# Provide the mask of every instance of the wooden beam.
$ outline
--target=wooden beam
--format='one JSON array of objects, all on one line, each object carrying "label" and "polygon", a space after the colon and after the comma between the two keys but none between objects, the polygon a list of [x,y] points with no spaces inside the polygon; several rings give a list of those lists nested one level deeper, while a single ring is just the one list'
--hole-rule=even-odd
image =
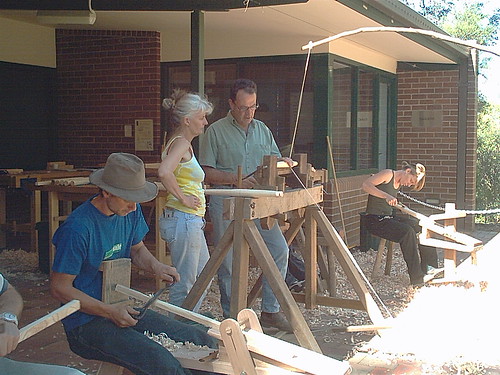
[{"label": "wooden beam", "polygon": [[385,320],[379,308],[373,299],[365,283],[366,277],[363,279],[363,275],[353,256],[333,226],[329,221],[323,211],[317,210],[312,213],[314,218],[317,222],[321,232],[334,252],[339,263],[365,308],[371,320],[376,324],[378,324]]},{"label": "wooden beam", "polygon": [[[215,320],[194,312],[168,303],[160,300],[154,302],[153,306],[167,311],[201,324],[206,327],[218,329],[221,324]],[[147,302],[151,297],[144,294],[133,289],[126,287],[122,285],[118,284],[115,288],[116,291],[133,298],[145,302]]]},{"label": "wooden beam", "polygon": [[245,238],[248,242],[253,253],[280,305],[294,330],[295,335],[301,346],[321,353],[321,350],[310,330],[303,316],[293,298],[282,276],[254,222],[252,221],[244,221],[244,230]]},{"label": "wooden beam", "polygon": [[[246,303],[247,301],[248,274],[249,266],[249,245],[244,236],[244,230],[245,222],[243,218],[243,209],[249,198],[236,198],[235,216],[234,223],[233,243],[232,266],[232,275],[230,303],[230,316],[236,318],[239,311],[247,307]],[[234,282],[236,280],[239,282]]]},{"label": "wooden beam", "polygon": [[39,319],[20,329],[20,335],[19,342],[23,341],[28,338],[48,327],[68,316],[76,311],[80,309],[80,300],[72,300],[59,308]]},{"label": "wooden beam", "polygon": [[234,197],[247,197],[251,198],[268,197],[283,197],[283,192],[281,191],[268,190],[248,189],[205,189],[205,195],[212,195]]},{"label": "wooden beam", "polygon": [[117,259],[103,261],[99,269],[103,274],[103,279],[102,302],[109,304],[121,302],[127,299],[123,294],[116,292],[115,289],[116,285],[123,285],[130,288],[131,272],[131,258],[119,258]]},{"label": "wooden beam", "polygon": [[303,253],[305,268],[305,308],[310,309],[315,308],[317,304],[316,300],[317,294],[317,238],[317,223],[313,217],[313,212],[318,209],[313,206],[306,208],[305,217],[305,228],[304,232],[305,236],[305,249]]},{"label": "wooden beam", "polygon": [[[322,186],[316,186],[308,189],[299,189],[285,192],[282,197],[263,197],[247,200],[244,213],[244,219],[258,219],[276,215],[312,205],[318,204],[323,201],[322,192],[323,194]],[[230,209],[229,212],[225,212],[225,218],[232,220],[234,219],[234,214]],[[232,200],[229,197],[227,201]],[[228,207],[225,203],[225,208]],[[234,207],[234,204],[230,206]]]},{"label": "wooden beam", "polygon": [[[350,364],[346,361],[340,361],[300,346],[280,340],[253,329],[247,330],[241,330],[245,338],[246,342],[246,350],[259,355],[259,358],[269,358],[273,364],[278,363],[289,366],[310,374],[320,375],[345,374],[350,373]],[[220,331],[223,326],[220,322],[197,313],[170,304],[160,300],[156,300],[155,306],[160,309],[177,314],[186,318],[192,320],[210,328],[207,333],[218,339],[222,339]],[[150,298],[144,294],[129,288],[117,284],[116,290],[124,294],[142,301],[146,301]],[[203,365],[203,362],[198,362],[197,367],[188,367],[201,369],[206,371],[210,363]],[[264,372],[261,374],[273,374],[276,372]],[[235,324],[231,328],[236,329]],[[236,372],[224,372],[230,374]]]},{"label": "wooden beam", "polygon": [[[317,304],[323,306],[335,307],[351,309],[365,311],[367,310],[360,300],[348,299],[344,299],[319,295],[316,298]],[[291,293],[297,303],[305,303],[305,293]]]},{"label": "wooden beam", "polygon": [[[181,11],[204,10],[220,11],[225,10],[247,8],[246,1],[236,0],[218,0],[214,1],[198,0],[162,0],[148,1],[126,0],[92,0],[92,8],[97,11]],[[88,0],[83,0],[3,0],[0,4],[0,9],[46,10],[88,10]],[[308,0],[262,0],[256,1],[250,0],[247,7],[258,7],[289,4],[304,3]]]},{"label": "wooden beam", "polygon": [[209,259],[183,303],[182,307],[188,309],[193,309],[217,272],[225,257],[229,251],[233,241],[234,224],[232,221],[218,244],[212,252]]}]

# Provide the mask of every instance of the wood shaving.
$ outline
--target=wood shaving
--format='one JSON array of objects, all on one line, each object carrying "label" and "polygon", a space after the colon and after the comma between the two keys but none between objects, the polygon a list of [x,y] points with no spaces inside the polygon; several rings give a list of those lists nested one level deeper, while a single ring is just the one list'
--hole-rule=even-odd
[{"label": "wood shaving", "polygon": [[144,335],[146,336],[155,342],[161,345],[167,349],[172,352],[177,350],[182,349],[189,351],[210,350],[209,346],[200,346],[188,341],[182,342],[177,342],[169,337],[166,333],[155,334],[145,330]]}]

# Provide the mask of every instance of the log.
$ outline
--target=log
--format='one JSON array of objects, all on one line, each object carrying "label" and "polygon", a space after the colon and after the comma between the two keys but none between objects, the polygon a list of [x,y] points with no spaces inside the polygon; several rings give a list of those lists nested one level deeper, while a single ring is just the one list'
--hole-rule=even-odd
[{"label": "log", "polygon": [[52,184],[55,185],[66,186],[70,186],[85,185],[90,183],[89,178],[87,177],[76,177],[72,178],[68,178],[56,179],[52,180]]},{"label": "log", "polygon": [[265,197],[283,197],[283,192],[281,191],[268,190],[240,189],[206,189],[205,192],[206,195],[230,196],[235,197],[248,197],[252,198]]},{"label": "log", "polygon": [[73,300],[41,318],[35,321],[20,329],[20,335],[19,342],[20,342],[32,336],[46,328],[61,320],[71,314],[80,309],[80,300]]},{"label": "log", "polygon": [[[159,308],[191,320],[198,323],[210,328],[218,329],[220,323],[215,320],[194,312],[179,307],[157,299],[153,305]],[[133,289],[126,287],[122,285],[118,284],[115,288],[116,291],[122,293],[127,296],[131,297],[144,302],[148,301],[151,297]]]}]

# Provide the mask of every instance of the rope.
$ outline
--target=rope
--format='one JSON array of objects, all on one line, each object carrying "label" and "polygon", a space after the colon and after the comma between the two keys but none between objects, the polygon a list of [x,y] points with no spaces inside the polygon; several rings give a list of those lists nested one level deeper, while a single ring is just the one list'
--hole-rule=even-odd
[{"label": "rope", "polygon": [[[372,296],[376,301],[391,318],[393,317],[390,311],[373,287],[360,267],[349,250],[348,249],[347,253],[356,269],[368,288]],[[311,198],[313,198],[308,190],[293,169],[290,169],[297,179],[303,188],[304,188]],[[321,211],[324,211],[316,202],[315,204],[316,208]]]},{"label": "rope", "polygon": [[301,108],[303,96],[307,74],[308,67],[310,59],[311,49],[309,49],[307,56],[305,65],[303,78],[300,93],[298,106],[296,119],[293,134],[290,150],[289,154],[289,158],[291,158],[293,153],[294,146],[297,132],[299,120]]},{"label": "rope", "polygon": [[327,135],[326,137],[328,149],[329,156],[331,163],[334,180],[339,208],[341,219],[342,226],[344,234],[343,238],[345,242],[347,247],[349,248],[348,242],[347,239],[347,233],[344,218],[339,189],[334,160],[332,148],[330,140],[330,137]]},{"label": "rope", "polygon": [[[312,45],[308,51],[304,71],[298,106],[296,119],[293,134],[289,155],[290,159],[292,157],[297,132],[302,102],[303,95],[307,73],[312,47]],[[348,255],[352,258],[352,262],[363,280],[368,288],[372,296],[374,296],[376,301],[382,308],[391,318],[393,317],[389,309],[384,303],[367,278],[356,261],[354,259],[349,250]],[[305,189],[312,199],[312,196],[306,187],[292,168],[290,169],[299,182],[301,186]],[[347,240],[347,234],[343,220],[343,216],[342,209],[340,205],[340,198],[339,200],[339,206],[341,214],[344,230],[345,240]],[[324,210],[315,202],[315,206],[321,211]],[[332,161],[332,166],[334,169],[334,165]],[[330,146],[329,148],[330,152],[331,152]],[[326,192],[323,190],[324,194]],[[338,186],[337,191],[338,193]]]},{"label": "rope", "polygon": [[[310,197],[311,198],[314,200],[314,198],[304,184],[300,179],[299,177],[293,169],[294,168],[290,168],[290,170],[297,179],[302,187],[307,193]],[[318,208],[318,210],[323,211],[322,207],[317,203],[315,203],[316,208]],[[324,190],[323,191],[324,193]]]},{"label": "rope", "polygon": [[[402,196],[414,202],[427,207],[438,210],[445,211],[445,208],[438,206],[432,205],[425,202],[419,200],[404,193],[400,191],[398,193]],[[480,215],[493,214],[500,213],[500,209],[492,209],[488,210],[459,210],[465,212],[466,214],[475,215]]]}]

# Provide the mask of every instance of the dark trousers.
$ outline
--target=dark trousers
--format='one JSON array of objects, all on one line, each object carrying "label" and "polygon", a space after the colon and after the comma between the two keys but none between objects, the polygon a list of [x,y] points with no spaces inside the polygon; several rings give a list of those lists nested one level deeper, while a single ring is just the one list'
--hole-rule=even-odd
[{"label": "dark trousers", "polygon": [[438,267],[437,253],[435,248],[419,244],[416,233],[420,232],[421,228],[416,220],[410,217],[404,216],[387,216],[367,215],[365,221],[366,228],[371,234],[400,244],[401,250],[408,269],[411,284],[416,284],[422,281],[423,276],[426,274],[428,265],[434,267]]},{"label": "dark trousers", "polygon": [[97,317],[91,321],[66,333],[69,344],[72,351],[84,358],[110,362],[126,368],[136,375],[186,375],[203,374],[207,375],[211,373],[183,368],[177,359],[165,348],[144,335],[145,331],[156,334],[165,333],[173,340],[183,342],[188,341],[198,345],[206,345],[210,347],[217,347],[215,339],[209,336],[204,330],[168,317],[148,309],[143,319],[139,320],[136,326],[124,328],[119,327],[109,320],[101,317]]}]

